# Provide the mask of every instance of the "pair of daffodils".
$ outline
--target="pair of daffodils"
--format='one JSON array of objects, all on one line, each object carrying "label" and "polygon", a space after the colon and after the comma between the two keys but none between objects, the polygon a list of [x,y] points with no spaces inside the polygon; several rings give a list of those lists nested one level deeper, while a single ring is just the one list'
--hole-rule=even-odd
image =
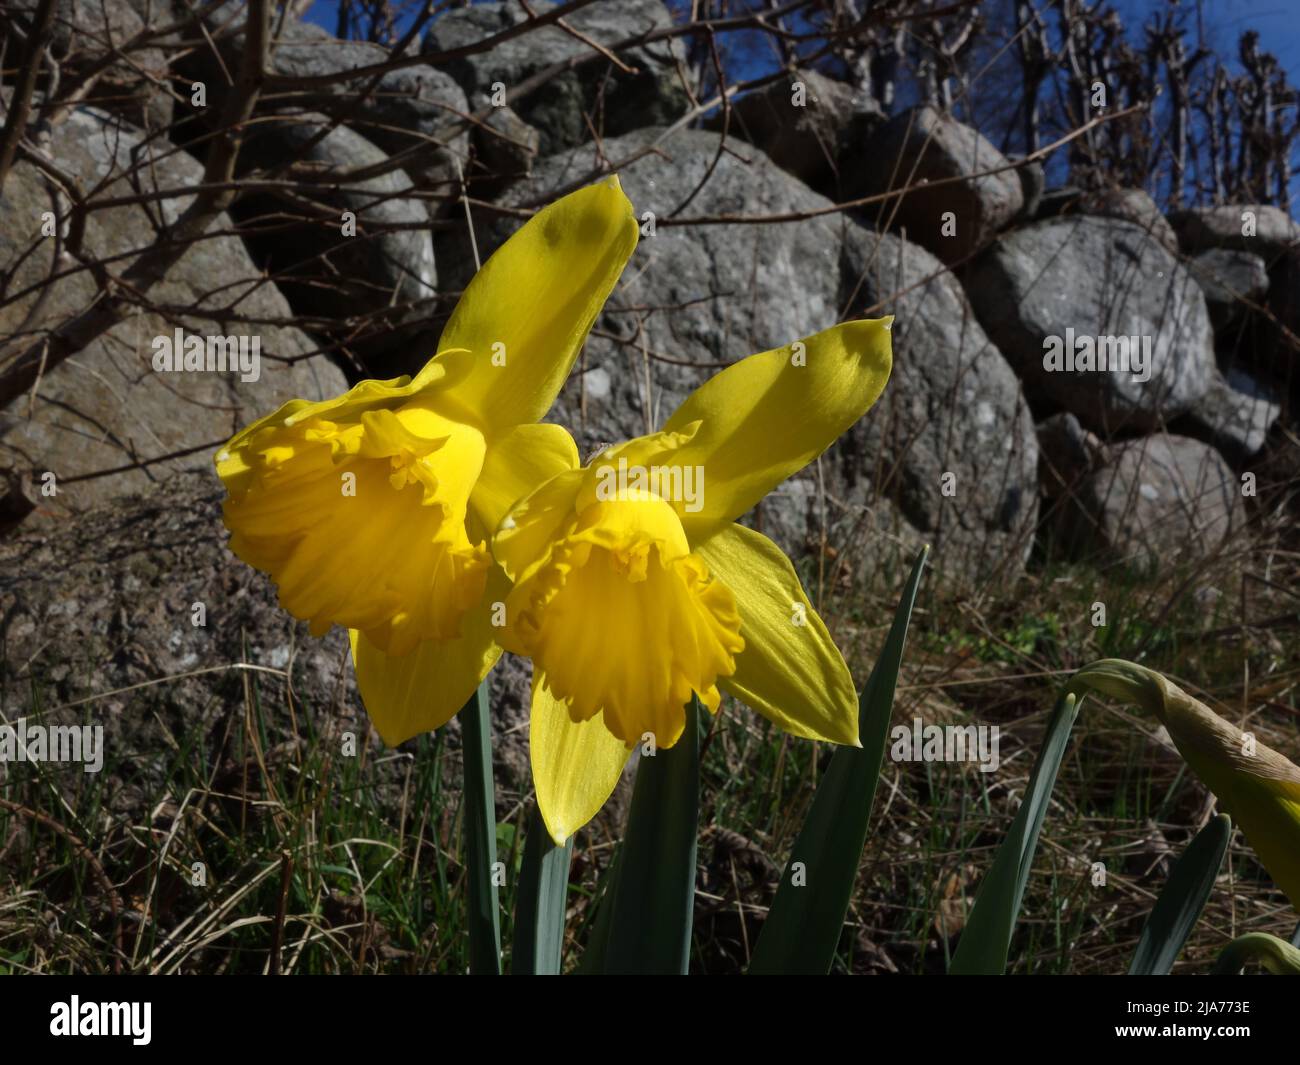
[{"label": "pair of daffodils", "polygon": [[[335,623],[348,627],[359,690],[374,725],[389,745],[443,725],[462,707],[505,649],[532,659],[531,760],[539,806],[551,837],[560,843],[594,816],[615,786],[633,746],[649,733],[660,748],[680,739],[693,692],[714,713],[725,689],[793,735],[857,745],[857,700],[850,673],[782,551],[763,535],[734,523],[769,491],[815,458],[874,404],[892,368],[888,319],[845,323],[791,346],[750,356],[716,375],[686,400],[661,431],[606,449],[584,468],[565,429],[537,421],[549,410],[638,240],[634,211],[615,178],[567,196],[534,216],[478,271],[448,322],[435,355],[416,377],[364,382],[328,402],[293,401],[234,436],[215,458],[228,494],[223,513],[235,555],[274,578],[282,605],[320,637]],[[622,459],[632,467],[703,470],[703,507],[638,485],[613,494],[600,488]],[[643,479],[660,487],[674,478]]]}]

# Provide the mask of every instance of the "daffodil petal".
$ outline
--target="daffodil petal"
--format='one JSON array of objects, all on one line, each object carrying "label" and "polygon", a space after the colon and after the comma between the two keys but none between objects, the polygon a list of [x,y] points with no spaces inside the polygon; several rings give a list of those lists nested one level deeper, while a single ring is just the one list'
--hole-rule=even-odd
[{"label": "daffodil petal", "polygon": [[631,205],[614,176],[603,182],[577,191],[542,209],[496,251],[469,284],[442,334],[438,349],[467,348],[474,354],[473,370],[449,389],[463,410],[475,412],[489,436],[517,425],[537,421],[552,405],[604,303],[612,291],[637,242],[638,228]]},{"label": "daffodil petal", "polygon": [[[448,722],[463,706],[498,660],[501,650],[494,640],[491,602],[484,602],[469,610],[462,621],[462,636],[449,641],[423,641],[409,654],[391,657],[356,630],[350,630],[352,655],[358,688],[368,715],[387,746],[395,746],[420,733],[432,731]],[[489,578],[489,600],[504,592],[504,577]]]},{"label": "daffodil petal", "polygon": [[422,393],[439,392],[467,375],[472,364],[468,351],[446,350],[429,361],[416,377],[402,376],[387,380],[363,380],[341,395],[320,401],[292,399],[273,412],[238,431],[219,453],[218,464],[228,464],[221,476],[228,477],[241,471],[237,454],[249,438],[268,427],[290,427],[318,418],[342,423],[367,411],[393,409]]},{"label": "daffodil petal", "polygon": [[1300,783],[1239,773],[1231,777],[1218,776],[1203,763],[1189,755],[1185,755],[1192,767],[1218,797],[1224,809],[1232,816],[1257,854],[1261,863],[1296,908],[1300,912]]},{"label": "daffodil petal", "polygon": [[557,474],[577,468],[579,460],[576,443],[562,426],[546,423],[528,423],[516,427],[490,443],[479,478],[470,496],[470,503],[487,533],[493,532],[514,505]]},{"label": "daffodil petal", "polygon": [[544,483],[516,503],[498,527],[492,542],[492,550],[496,559],[513,581],[518,582],[546,561],[554,543],[576,523],[575,505],[587,476],[585,470],[577,469],[563,472]]},{"label": "daffodil petal", "polygon": [[768,492],[817,457],[868,410],[883,391],[891,371],[890,318],[847,322],[785,347],[750,356],[718,373],[688,397],[663,427],[665,432],[684,432],[699,421],[692,440],[676,450],[670,460],[677,465],[703,467],[703,504],[693,513],[678,505],[682,521],[693,541],[746,513]]},{"label": "daffodil petal", "polygon": [[859,747],[857,694],[847,664],[808,599],[790,561],[774,543],[762,534],[738,525],[728,526],[694,549],[714,575],[731,589],[739,612],[744,649],[736,656],[736,672],[719,680],[719,686],[774,722],[780,729],[797,736]]},{"label": "daffodil petal", "polygon": [[630,753],[629,748],[607,730],[600,714],[584,722],[573,722],[565,705],[550,694],[539,671],[535,667],[530,718],[530,753],[538,805],[549,834],[560,845],[595,816],[617,785]]}]

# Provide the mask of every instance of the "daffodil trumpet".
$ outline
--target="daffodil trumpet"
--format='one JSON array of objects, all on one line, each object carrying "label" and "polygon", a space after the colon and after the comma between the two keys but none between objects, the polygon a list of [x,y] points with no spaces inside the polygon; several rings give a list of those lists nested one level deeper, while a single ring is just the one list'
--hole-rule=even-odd
[{"label": "daffodil trumpet", "polygon": [[583,467],[573,464],[522,498],[504,517],[492,541],[493,554],[512,581],[499,642],[533,661],[530,751],[539,807],[551,836],[560,843],[594,816],[613,790],[632,747],[669,748],[681,737],[691,697],[715,713],[726,690],[792,735],[858,745],[857,693],[849,670],[788,559],[769,538],[735,522],[775,487],[812,461],[868,410],[883,391],[891,370],[890,318],[845,323],[791,344],[743,359],[717,374],[686,399],[660,431],[605,449]]},{"label": "daffodil trumpet", "polygon": [[514,501],[578,461],[574,442],[563,428],[537,421],[551,407],[597,315],[615,285],[637,241],[638,223],[615,177],[567,196],[537,213],[506,242],[471,280],[442,333],[436,355],[412,378],[362,382],[343,395],[320,403],[296,399],[236,434],[216,455],[217,471],[228,492],[223,511],[233,553],[275,580],[281,605],[319,636],[336,624],[348,628],[358,684],[367,711],[383,739],[391,745],[446,723],[466,702],[502,652],[494,639],[493,604],[504,599],[508,583],[489,553],[487,538]]},{"label": "daffodil trumpet", "polygon": [[1179,753],[1240,827],[1266,869],[1294,905],[1300,911],[1300,767],[1224,719],[1157,671],[1123,660],[1106,658],[1079,670],[1070,681],[1068,690],[1078,693],[1090,689],[1137,705],[1163,723]]}]

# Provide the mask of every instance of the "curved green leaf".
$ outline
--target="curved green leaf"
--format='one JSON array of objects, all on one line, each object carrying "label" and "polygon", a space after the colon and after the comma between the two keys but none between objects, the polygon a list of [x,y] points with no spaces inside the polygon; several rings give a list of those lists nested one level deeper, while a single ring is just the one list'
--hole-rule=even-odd
[{"label": "curved green leaf", "polygon": [[900,665],[913,607],[929,547],[918,553],[878,660],[859,698],[859,748],[837,747],[794,846],[768,916],[757,941],[747,972],[754,974],[827,974],[834,959],[865,844],[874,795],[883,759]]},{"label": "curved green leaf", "polygon": [[1232,828],[1230,818],[1224,813],[1211,820],[1188,846],[1180,857],[1153,908],[1143,929],[1129,969],[1129,975],[1168,975],[1211,893],[1230,840]]}]

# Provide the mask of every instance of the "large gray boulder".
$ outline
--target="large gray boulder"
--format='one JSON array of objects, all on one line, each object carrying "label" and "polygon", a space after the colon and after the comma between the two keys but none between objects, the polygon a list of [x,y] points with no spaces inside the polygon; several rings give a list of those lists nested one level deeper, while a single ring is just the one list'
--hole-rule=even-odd
[{"label": "large gray boulder", "polygon": [[1300,226],[1283,209],[1268,205],[1222,205],[1189,209],[1171,214],[1170,221],[1178,235],[1182,248],[1190,254],[1212,248],[1228,248],[1252,252],[1271,264],[1289,249],[1300,243]]},{"label": "large gray boulder", "polygon": [[1030,553],[1037,516],[1037,448],[1031,416],[1014,373],[973,314],[960,285],[932,254],[892,234],[877,235],[854,225],[844,241],[844,304],[852,315],[894,313],[894,368],[890,383],[871,416],[854,428],[845,456],[853,455],[852,467],[874,480],[879,493],[893,500],[909,523],[935,542],[934,566],[957,575],[986,575],[1001,569],[1015,573]]},{"label": "large gray boulder", "polygon": [[[1030,402],[1073,412],[1085,426],[1107,436],[1119,428],[1149,430],[1186,411],[1208,390],[1214,367],[1213,338],[1204,296],[1194,278],[1155,238],[1132,222],[1100,217],[1076,216],[1044,220],[1009,234],[979,260],[967,281],[967,290],[980,322],[1023,380]],[[1133,351],[1126,369],[1120,347]],[[1102,361],[1121,368],[1096,369]],[[1075,355],[1074,370],[1064,359]]]},{"label": "large gray boulder", "polygon": [[245,146],[245,164],[258,167],[290,165],[304,199],[328,206],[330,214],[323,218],[303,219],[285,228],[285,205],[273,195],[248,196],[241,202],[240,215],[255,233],[260,224],[270,228],[252,239],[270,273],[279,278],[296,309],[337,321],[338,327],[349,330],[360,316],[382,312],[391,306],[433,299],[437,280],[428,213],[405,171],[388,168],[388,155],[362,135],[321,115],[304,115],[261,123]]},{"label": "large gray boulder", "polygon": [[[609,138],[638,128],[671,122],[685,113],[690,103],[680,78],[685,52],[676,38],[647,43],[620,53],[624,71],[581,38],[607,47],[639,35],[672,27],[672,16],[661,0],[622,0],[617,4],[596,3],[574,12],[563,19],[573,32],[553,24],[503,41],[489,50],[440,60],[439,55],[479,43],[528,20],[523,5],[506,2],[479,3],[448,11],[432,22],[421,51],[460,83],[474,112],[493,104],[493,87],[499,83],[508,91],[549,67],[590,55],[596,58],[561,72],[511,104],[525,121],[539,130],[543,155],[592,140],[593,132]],[[547,0],[538,0],[528,6],[540,17],[557,6]]]},{"label": "large gray boulder", "polygon": [[1179,250],[1177,237],[1172,227],[1150,194],[1143,189],[1131,188],[1117,188],[1088,191],[1080,197],[1077,206],[1080,213],[1127,220],[1143,228],[1171,253],[1177,254]]},{"label": "large gray boulder", "polygon": [[[338,40],[320,26],[288,18],[277,36],[273,17],[269,71],[285,78],[331,78],[327,84],[309,83],[263,100],[263,107],[288,113],[319,112],[347,125],[383,150],[421,188],[452,195],[458,187],[458,161],[464,162],[468,146],[464,117],[467,109],[465,94],[450,74],[425,63],[385,72],[373,86],[374,76],[348,73],[392,60],[392,53],[377,43]],[[178,68],[187,80],[202,81],[207,89],[207,117],[217,116],[230,88],[225,72],[237,70],[244,46],[244,13],[241,7],[227,3],[206,18],[216,48],[198,48],[178,62]]]},{"label": "large gray boulder", "polygon": [[[422,330],[437,283],[429,225],[459,194],[469,155],[465,93],[448,74],[422,62],[377,75],[363,70],[393,61],[392,51],[374,43],[338,40],[319,26],[277,17],[272,22],[269,73],[294,81],[264,93],[240,154],[237,177],[295,182],[292,197],[252,190],[242,195],[235,211],[258,258],[281,281],[292,304],[352,364],[367,376],[388,376],[387,361],[395,351],[426,350],[429,339]],[[207,103],[179,132],[186,144],[210,130],[230,91],[226,72],[238,69],[246,42],[245,6],[230,1],[204,15],[210,46],[195,48],[177,61],[181,75],[207,86]]]},{"label": "large gray boulder", "polygon": [[[317,345],[297,327],[284,295],[253,264],[239,238],[227,235],[195,241],[149,296],[150,309],[141,308],[72,357],[43,375],[34,391],[0,412],[0,467],[36,475],[54,473],[57,495],[41,495],[39,515],[58,516],[164,479],[182,468],[211,468],[213,449],[239,427],[294,397],[325,398],[346,389],[340,369],[314,353]],[[15,270],[10,292],[24,295],[0,310],[0,332],[22,345],[82,313],[96,296],[96,286],[87,272],[74,270],[51,284],[44,282],[54,268],[54,239],[42,235],[42,213],[51,208],[44,179],[27,162],[19,162],[6,180],[0,204],[7,224],[0,229],[0,270]],[[203,170],[190,156],[101,112],[81,108],[55,130],[50,150],[59,165],[102,198],[198,184]],[[155,213],[169,223],[189,204],[187,198],[163,198],[147,210],[133,204],[94,211],[87,216],[84,250],[119,273],[156,237]],[[233,371],[154,371],[155,338],[173,338],[178,327],[188,335],[246,338],[250,357],[254,337],[260,344],[260,364],[255,381]],[[106,476],[63,485],[65,479],[142,462],[194,447],[195,453]],[[231,221],[223,217],[212,228],[229,232]]]},{"label": "large gray boulder", "polygon": [[1204,293],[1215,329],[1221,329],[1242,315],[1247,308],[1247,303],[1258,303],[1266,297],[1269,287],[1269,274],[1264,260],[1252,252],[1226,248],[1213,248],[1197,254],[1188,260],[1188,267]]},{"label": "large gray boulder", "polygon": [[530,174],[533,166],[540,153],[541,137],[539,131],[525,122],[508,106],[494,108],[481,124],[475,126],[471,138],[474,153],[473,166],[468,176],[475,182],[475,192],[481,192],[486,182],[489,192],[494,190],[498,192],[512,182]]},{"label": "large gray boulder", "polygon": [[1246,374],[1236,371],[1223,375],[1216,370],[1209,389],[1177,424],[1181,432],[1214,445],[1231,462],[1240,464],[1259,453],[1263,448],[1270,431],[1280,416],[1281,408],[1269,393]]},{"label": "large gray boulder", "polygon": [[980,132],[927,105],[899,113],[867,139],[854,158],[862,170],[852,185],[855,196],[874,195],[921,185],[900,197],[888,199],[880,209],[881,217],[906,230],[907,238],[923,246],[946,263],[957,263],[982,246],[1021,212],[1024,200],[1022,183],[1013,169],[986,172],[1009,166],[1009,162]]},{"label": "large gray boulder", "polygon": [[[211,471],[189,471],[136,494],[101,503],[60,523],[25,526],[0,541],[0,609],[7,621],[6,641],[22,658],[8,657],[2,667],[7,680],[51,708],[89,698],[75,720],[104,727],[109,777],[124,773],[147,811],[170,781],[178,737],[198,738],[196,758],[222,760],[222,750],[210,751],[202,738],[236,713],[242,718],[250,694],[264,706],[270,747],[292,738],[295,718],[335,736],[347,729],[364,740],[369,731],[353,683],[346,634],[338,629],[319,641],[277,605],[274,585],[228,552],[221,516],[222,486]],[[4,709],[11,720],[31,712],[21,695]]]},{"label": "large gray boulder", "polygon": [[[113,813],[145,825],[164,798],[175,802],[176,761],[181,752],[197,776],[220,793],[261,786],[265,764],[277,769],[286,760],[301,772],[323,753],[338,772],[355,773],[373,808],[397,821],[408,798],[410,759],[421,738],[404,743],[401,755],[387,750],[366,717],[355,683],[345,631],[336,627],[320,639],[278,606],[274,584],[230,553],[221,517],[222,488],[213,473],[191,471],[140,493],[105,502],[59,523],[25,526],[0,541],[0,617],[4,617],[7,654],[0,661],[0,689],[6,722],[41,712],[46,722],[103,725],[106,756],[103,772]],[[493,749],[502,817],[531,791],[527,752],[527,669],[512,661],[492,674]],[[455,719],[447,725],[446,802],[459,791],[459,727]],[[79,767],[49,766],[61,788],[76,789],[87,777]],[[243,741],[250,726],[264,744],[257,753]],[[345,732],[356,737],[353,755],[343,746]]]},{"label": "large gray boulder", "polygon": [[[136,38],[146,27],[135,0],[56,0],[49,50],[50,57],[58,64],[62,83],[93,74],[82,101],[150,130],[164,130],[171,122],[174,101],[168,91],[169,67],[167,56],[157,41],[125,51],[122,47]],[[0,8],[0,51],[5,57],[6,78],[25,54],[27,34],[39,0],[7,0]],[[154,23],[171,21],[171,11],[162,12],[160,3]],[[38,91],[47,85],[43,76],[38,83]]]},{"label": "large gray boulder", "polygon": [[834,199],[843,198],[851,180],[855,180],[856,153],[868,136],[886,120],[876,101],[849,85],[812,70],[798,71],[734,100],[728,116],[717,113],[706,122],[709,129],[721,130],[725,123],[728,133],[761,148],[773,162],[815,190]]},{"label": "large gray boulder", "polygon": [[1105,447],[1097,436],[1082,427],[1075,416],[1067,412],[1060,412],[1041,421],[1035,428],[1039,451],[1039,484],[1044,499],[1056,500],[1071,493],[1079,481],[1092,472],[1099,463]]},{"label": "large gray boulder", "polygon": [[1098,469],[1082,479],[1070,497],[1073,506],[1064,509],[1062,526],[1073,547],[1094,558],[1139,569],[1152,569],[1171,563],[1194,561],[1212,554],[1231,533],[1239,529],[1246,519],[1240,481],[1216,449],[1187,437],[1161,434],[1108,446]]}]

